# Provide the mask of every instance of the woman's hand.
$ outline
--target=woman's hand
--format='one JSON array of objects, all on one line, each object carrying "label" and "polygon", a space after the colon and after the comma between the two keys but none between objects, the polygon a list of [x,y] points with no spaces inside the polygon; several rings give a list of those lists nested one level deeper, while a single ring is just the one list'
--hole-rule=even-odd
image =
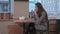
[{"label": "woman's hand", "polygon": [[32,12],[35,14],[37,14],[37,11],[35,10]]}]

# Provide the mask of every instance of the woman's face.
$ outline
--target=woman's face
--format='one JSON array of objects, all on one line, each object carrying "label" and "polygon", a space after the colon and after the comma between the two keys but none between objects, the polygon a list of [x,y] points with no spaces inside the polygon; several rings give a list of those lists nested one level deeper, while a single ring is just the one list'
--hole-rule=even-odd
[{"label": "woman's face", "polygon": [[38,7],[36,5],[35,7],[35,11],[38,11]]}]

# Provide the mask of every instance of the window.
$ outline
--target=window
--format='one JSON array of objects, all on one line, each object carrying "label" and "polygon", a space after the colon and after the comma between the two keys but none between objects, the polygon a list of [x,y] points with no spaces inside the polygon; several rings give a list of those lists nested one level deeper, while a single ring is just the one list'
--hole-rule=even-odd
[{"label": "window", "polygon": [[30,12],[34,9],[35,5],[35,3],[39,0],[29,0],[29,12]]},{"label": "window", "polygon": [[[34,6],[35,4],[31,2],[35,2],[36,3],[36,2],[40,2],[43,6],[46,11],[48,15],[48,17],[54,17],[54,18],[49,18],[49,19],[60,19],[60,0],[34,0],[34,1],[31,1],[31,0],[29,1],[30,4],[29,4],[29,8],[30,10],[29,10],[31,12],[32,9],[34,9]],[[32,3],[32,4],[31,4]],[[32,4],[33,4],[33,5]],[[31,6],[30,6],[31,5]]]},{"label": "window", "polygon": [[30,8],[29,12],[30,12],[34,9],[36,0],[29,0],[29,10]]},{"label": "window", "polygon": [[11,5],[10,1],[12,0],[0,0],[0,13],[3,12],[7,12],[11,11]]},{"label": "window", "polygon": [[1,15],[0,19],[6,19],[4,20],[8,19],[12,19],[13,18],[14,8],[14,0],[0,0],[0,17]]}]

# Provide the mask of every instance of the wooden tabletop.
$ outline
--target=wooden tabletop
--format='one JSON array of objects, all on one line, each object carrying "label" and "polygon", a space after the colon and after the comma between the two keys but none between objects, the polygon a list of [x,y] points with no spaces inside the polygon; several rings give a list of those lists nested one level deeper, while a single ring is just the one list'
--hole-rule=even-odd
[{"label": "wooden tabletop", "polygon": [[22,20],[17,19],[13,20],[15,23],[35,23],[35,20],[30,18]]}]

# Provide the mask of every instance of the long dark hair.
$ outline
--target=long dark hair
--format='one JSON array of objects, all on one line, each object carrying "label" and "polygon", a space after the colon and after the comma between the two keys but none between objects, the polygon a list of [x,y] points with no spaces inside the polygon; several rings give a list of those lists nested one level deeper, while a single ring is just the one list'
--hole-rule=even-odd
[{"label": "long dark hair", "polygon": [[37,2],[39,3],[34,4],[38,7],[38,9],[37,13],[40,18],[41,13],[44,11],[45,11],[41,3]]}]

